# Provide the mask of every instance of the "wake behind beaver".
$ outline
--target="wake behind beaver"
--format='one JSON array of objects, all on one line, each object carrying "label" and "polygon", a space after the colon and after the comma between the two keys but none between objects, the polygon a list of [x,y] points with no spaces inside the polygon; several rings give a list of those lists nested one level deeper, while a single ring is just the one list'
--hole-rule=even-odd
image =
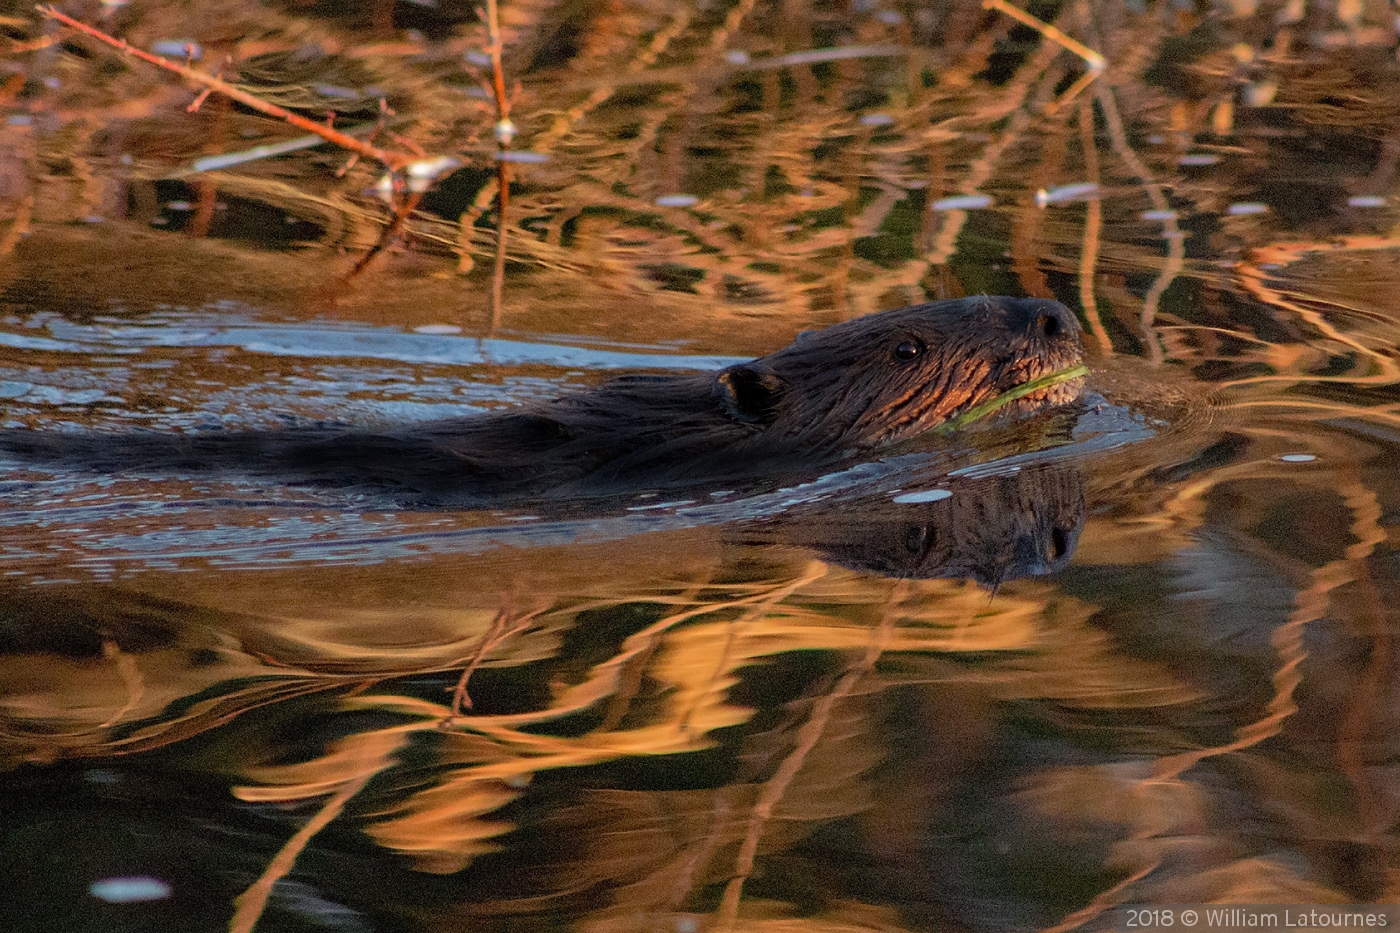
[{"label": "wake behind beaver", "polygon": [[[951,422],[1026,384],[1081,364],[1080,328],[1071,311],[1051,300],[976,296],[884,311],[801,335],[790,345],[772,354],[714,372],[689,375],[630,375],[512,412],[442,420],[397,429],[315,428],[253,432],[80,434],[17,430],[0,432],[0,450],[19,459],[111,474],[239,476],[265,478],[288,485],[355,489],[387,495],[401,505],[484,505],[519,499],[609,494],[656,487],[692,485],[787,473],[863,455]],[[1082,386],[1082,377],[1039,388],[1008,403],[1005,410],[1023,414],[1074,400]]]}]

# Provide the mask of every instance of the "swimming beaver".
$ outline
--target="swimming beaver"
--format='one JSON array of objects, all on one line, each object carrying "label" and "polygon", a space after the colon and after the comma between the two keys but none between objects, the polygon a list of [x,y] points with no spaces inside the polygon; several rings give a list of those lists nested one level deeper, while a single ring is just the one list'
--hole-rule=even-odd
[{"label": "swimming beaver", "polygon": [[[379,490],[401,504],[462,505],[532,497],[593,494],[766,475],[829,462],[917,435],[1031,380],[1077,365],[1082,359],[1081,331],[1071,311],[1052,300],[973,296],[880,312],[805,334],[781,351],[715,372],[690,375],[628,375],[512,413],[446,419],[382,432],[345,427],[235,433],[157,434],[71,434],[25,431],[0,432],[0,450],[22,457],[105,472],[226,473],[276,478],[277,482]],[[1022,413],[1073,400],[1083,378],[1037,390],[1006,407]]]}]

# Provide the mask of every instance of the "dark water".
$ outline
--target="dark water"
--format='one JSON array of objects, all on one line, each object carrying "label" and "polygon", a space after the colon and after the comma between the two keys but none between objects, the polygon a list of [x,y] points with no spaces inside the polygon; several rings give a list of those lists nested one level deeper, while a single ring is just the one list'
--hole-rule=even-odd
[{"label": "dark water", "polygon": [[0,8],[13,53],[0,61],[0,420],[8,429],[192,431],[334,423],[388,424],[504,408],[627,371],[704,370],[784,346],[797,332],[899,304],[979,293],[1057,297],[1079,313],[1090,355],[1092,404],[1017,425],[995,425],[778,487],[649,495],[560,513],[401,511],[348,494],[194,476],[110,476],[0,462],[0,929],[18,931],[784,930],[1106,930],[1123,903],[1400,901],[1400,686],[1396,674],[1400,499],[1400,67],[1388,4],[1038,3],[1030,9],[1105,55],[1108,71],[1069,99],[1083,61],[979,3],[529,3],[500,9],[517,150],[550,158],[513,165],[504,262],[497,273],[493,102],[479,84],[487,33],[463,4],[98,6],[93,21],[141,46],[190,38],[262,96],[367,133],[385,96],[399,137],[465,162],[424,197],[401,239],[348,279],[391,216],[371,192],[383,169],[327,146],[195,173],[194,160],[290,139],[301,132],[214,96],[195,114],[180,79],[44,25],[26,6]]}]

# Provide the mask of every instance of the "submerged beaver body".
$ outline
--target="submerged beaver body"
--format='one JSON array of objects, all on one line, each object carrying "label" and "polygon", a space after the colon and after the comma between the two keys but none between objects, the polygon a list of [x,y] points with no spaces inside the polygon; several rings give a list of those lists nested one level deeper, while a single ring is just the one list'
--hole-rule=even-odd
[{"label": "submerged beaver body", "polygon": [[[286,483],[377,489],[406,503],[461,504],[511,498],[607,493],[639,488],[766,475],[838,460],[918,435],[1018,386],[1080,363],[1082,352],[1078,323],[1065,307],[1049,300],[976,297],[914,306],[873,314],[800,336],[792,345],[767,356],[708,374],[626,376],[511,413],[448,419],[383,432],[344,427],[237,433],[80,435],[12,430],[0,436],[0,449],[17,456],[108,472],[185,472],[270,477]],[[1034,391],[1007,407],[1023,413],[1074,399],[1082,378]]]}]

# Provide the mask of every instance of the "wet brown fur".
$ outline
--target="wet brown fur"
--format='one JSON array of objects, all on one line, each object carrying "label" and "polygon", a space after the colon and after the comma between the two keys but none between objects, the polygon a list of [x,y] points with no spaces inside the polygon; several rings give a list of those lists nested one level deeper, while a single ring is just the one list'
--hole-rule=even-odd
[{"label": "wet brown fur", "polygon": [[[920,434],[1016,386],[1081,362],[1079,327],[1070,311],[1050,300],[972,297],[880,312],[802,335],[789,346],[762,358],[715,372],[690,375],[629,375],[515,412],[449,419],[380,432],[350,428],[180,435],[80,435],[18,431],[0,433],[0,450],[31,460],[55,461],[103,472],[226,473],[270,477],[293,484],[375,488],[410,502],[457,504],[506,498],[601,493],[771,474],[851,456]],[[1078,380],[1028,395],[1010,407],[1023,412],[1071,400],[1078,391]]]}]

